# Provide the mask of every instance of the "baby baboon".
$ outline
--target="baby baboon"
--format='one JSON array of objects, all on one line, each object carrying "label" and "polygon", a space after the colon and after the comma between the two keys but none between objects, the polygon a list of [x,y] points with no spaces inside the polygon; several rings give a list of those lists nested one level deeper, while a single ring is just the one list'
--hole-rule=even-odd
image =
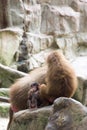
[{"label": "baby baboon", "polygon": [[31,87],[28,93],[28,98],[27,105],[29,109],[32,108],[38,108],[39,107],[41,103],[39,95],[39,84],[37,83],[33,83],[32,82]]}]

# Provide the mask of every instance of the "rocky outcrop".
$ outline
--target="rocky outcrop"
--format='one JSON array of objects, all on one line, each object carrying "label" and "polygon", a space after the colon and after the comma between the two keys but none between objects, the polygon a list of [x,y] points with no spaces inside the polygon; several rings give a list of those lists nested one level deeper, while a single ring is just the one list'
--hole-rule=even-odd
[{"label": "rocky outcrop", "polygon": [[10,130],[14,130],[18,129],[19,130],[19,129],[23,130],[27,129],[26,130],[30,129],[28,130],[36,130],[36,129],[40,130],[44,130],[46,124],[48,120],[48,118],[52,110],[52,108],[48,107],[43,108],[34,110],[26,110],[15,113],[14,117],[14,121],[13,119],[10,129]]},{"label": "rocky outcrop", "polygon": [[42,130],[60,130],[77,130],[86,130],[87,128],[87,108],[85,107],[80,103],[73,99],[69,98],[65,98],[61,97],[61,98],[56,99],[53,106],[42,108],[35,110],[29,110],[21,111],[15,114],[13,121],[11,125],[10,130],[26,130],[37,130],[35,129]]},{"label": "rocky outcrop", "polygon": [[47,125],[45,129],[46,130],[50,130],[48,129],[55,130],[77,130],[75,129],[79,130],[83,130],[81,129],[85,130],[87,129],[86,125],[87,121],[87,108],[83,106],[83,105],[76,101],[72,99],[62,98],[57,99],[54,103],[53,112],[53,113],[50,117]]},{"label": "rocky outcrop", "polygon": [[15,80],[24,76],[27,76],[28,74],[18,71],[7,66],[2,65],[1,63],[0,66],[0,88],[8,88],[14,81],[15,83]]},{"label": "rocky outcrop", "polygon": [[15,28],[16,29],[6,29],[0,30],[0,62],[6,65],[10,65],[13,64],[15,52],[17,51],[19,44],[20,40],[21,42],[21,37],[20,33],[17,33],[21,31],[19,30]]},{"label": "rocky outcrop", "polygon": [[54,6],[51,5],[51,6],[47,4],[43,4],[42,7],[42,15],[41,28],[41,32],[44,33],[49,34],[53,34],[51,33],[61,35],[71,33],[80,31],[79,30],[79,24],[80,26],[79,22],[80,22],[79,20],[80,14],[79,12],[75,12],[71,7],[65,6],[58,6],[54,5],[56,6],[52,5]]},{"label": "rocky outcrop", "polygon": [[[14,67],[14,65],[16,70],[17,68],[18,63],[19,65],[21,64],[16,61],[19,57],[20,47],[20,43],[23,39],[23,32],[24,30],[27,35],[27,43],[26,41],[28,52],[28,57],[27,62],[25,62],[26,65],[29,71],[30,70],[40,66],[44,63],[44,58],[45,58],[44,54],[47,55],[46,51],[47,52],[49,52],[55,49],[61,49],[65,55],[70,60],[74,60],[78,56],[82,56],[87,55],[87,42],[86,38],[87,34],[86,29],[87,31],[86,21],[86,17],[87,13],[86,8],[87,4],[86,0],[61,0],[63,1],[57,0],[41,0],[25,1],[11,0],[10,2],[10,6],[11,20],[12,26],[8,29],[1,30],[0,33],[1,37],[0,38],[0,44],[4,46],[0,46],[1,54],[0,61],[4,64]],[[48,49],[52,47],[52,50]],[[12,48],[14,45],[14,49]],[[15,32],[16,29],[16,34]],[[37,60],[40,59],[39,61]]]}]

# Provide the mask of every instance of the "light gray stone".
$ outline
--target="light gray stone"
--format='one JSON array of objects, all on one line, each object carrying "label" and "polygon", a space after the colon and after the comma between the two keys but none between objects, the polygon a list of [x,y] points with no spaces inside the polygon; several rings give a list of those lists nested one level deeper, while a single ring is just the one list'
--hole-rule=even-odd
[{"label": "light gray stone", "polygon": [[65,35],[62,37],[57,37],[55,38],[57,46],[62,50],[66,57],[67,58],[71,61],[75,60],[77,57],[78,56],[86,56],[87,54],[87,33],[79,33],[77,34]]},{"label": "light gray stone", "polygon": [[46,124],[48,119],[48,117],[52,111],[52,108],[48,107],[43,107],[45,108],[42,108],[34,110],[26,110],[15,113],[14,118],[11,125],[10,130],[17,130],[15,129],[20,130],[37,130],[35,129],[40,130],[44,130]]},{"label": "light gray stone", "polygon": [[40,32],[41,17],[41,8],[39,4],[36,4],[35,0],[28,2],[29,1],[24,1],[24,2],[21,0],[20,1],[16,0],[14,1],[12,0],[11,3],[11,7],[10,11],[11,11],[12,22],[13,26],[17,26],[18,27],[23,28],[23,27],[25,23],[27,27],[27,31],[36,32]]},{"label": "light gray stone", "polygon": [[41,4],[46,3],[50,4],[51,5],[55,5],[59,6],[64,5],[70,5],[72,1],[73,0],[60,0],[62,1],[58,0],[37,0],[37,2]]},{"label": "light gray stone", "polygon": [[75,12],[71,7],[65,6],[60,6],[62,7],[56,6],[51,6],[47,4],[43,4],[42,7],[42,15],[41,28],[41,32],[47,34],[55,33],[56,32],[58,34],[64,34],[71,33],[79,31],[79,26],[80,22],[79,20],[80,14],[79,12]]},{"label": "light gray stone", "polygon": [[39,52],[44,50],[45,52],[45,48],[46,49],[50,48],[53,44],[54,41],[53,36],[49,36],[42,34],[37,34],[29,33],[27,34],[28,38],[28,43],[26,44],[31,43],[32,47],[32,52],[33,54],[38,53],[39,53]]},{"label": "light gray stone", "polygon": [[8,65],[12,64],[14,55],[17,50],[18,49],[19,43],[21,40],[21,34],[19,29],[15,30],[17,29],[6,29],[4,30],[0,30],[0,61],[4,64]]},{"label": "light gray stone", "polygon": [[84,129],[85,130],[87,129],[87,107],[84,106],[79,102],[73,99],[69,98],[60,97],[54,101],[54,105],[50,107],[46,107],[34,110],[26,110],[15,113],[10,129],[11,130],[29,130],[37,130],[35,129],[42,130],[61,130],[59,129],[64,130],[80,130]]}]

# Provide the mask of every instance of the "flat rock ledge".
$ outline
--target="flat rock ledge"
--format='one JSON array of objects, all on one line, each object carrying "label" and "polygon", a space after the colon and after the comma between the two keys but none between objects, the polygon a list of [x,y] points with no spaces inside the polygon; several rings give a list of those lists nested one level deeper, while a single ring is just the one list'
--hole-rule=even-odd
[{"label": "flat rock ledge", "polygon": [[11,125],[10,130],[87,130],[87,107],[84,106],[79,102],[71,98],[67,98],[61,97],[55,100],[53,105],[51,106],[46,107],[34,110],[27,110],[21,111],[17,113],[15,113],[14,118]]},{"label": "flat rock ledge", "polygon": [[48,120],[48,118],[52,111],[52,107],[48,107],[50,106],[46,107],[34,110],[32,109],[33,110],[26,109],[28,110],[25,110],[15,113],[14,118],[11,125],[10,130],[44,130]]}]

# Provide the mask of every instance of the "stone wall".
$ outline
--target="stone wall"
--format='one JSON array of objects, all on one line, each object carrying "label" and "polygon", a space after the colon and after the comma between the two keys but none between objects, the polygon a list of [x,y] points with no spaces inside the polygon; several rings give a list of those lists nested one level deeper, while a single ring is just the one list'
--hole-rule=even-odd
[{"label": "stone wall", "polygon": [[[10,28],[2,29],[0,32],[0,49],[2,53],[0,56],[0,61],[7,65],[8,65],[12,66],[15,61],[16,63],[18,56],[19,55],[16,55],[16,59],[14,59],[15,54],[18,54],[20,42],[22,39],[24,29],[27,35],[27,39],[28,53],[30,53],[30,45],[32,45],[32,49],[31,54],[28,59],[29,65],[29,70],[33,69],[33,68],[41,66],[44,62],[44,59],[47,53],[55,49],[61,49],[64,53],[67,58],[72,61],[74,59],[78,56],[83,55],[87,55],[87,31],[86,33],[87,28],[86,21],[87,11],[86,7],[87,5],[86,0],[56,0],[34,0],[30,1],[26,0],[24,2],[21,0],[11,0],[10,5],[11,20],[12,25]],[[11,52],[12,48],[13,46],[15,47],[14,51]],[[40,57],[37,59],[41,59],[39,61],[35,58]],[[15,68],[17,68],[17,65],[15,65]],[[16,33],[15,35],[15,31],[16,29]]]}]

